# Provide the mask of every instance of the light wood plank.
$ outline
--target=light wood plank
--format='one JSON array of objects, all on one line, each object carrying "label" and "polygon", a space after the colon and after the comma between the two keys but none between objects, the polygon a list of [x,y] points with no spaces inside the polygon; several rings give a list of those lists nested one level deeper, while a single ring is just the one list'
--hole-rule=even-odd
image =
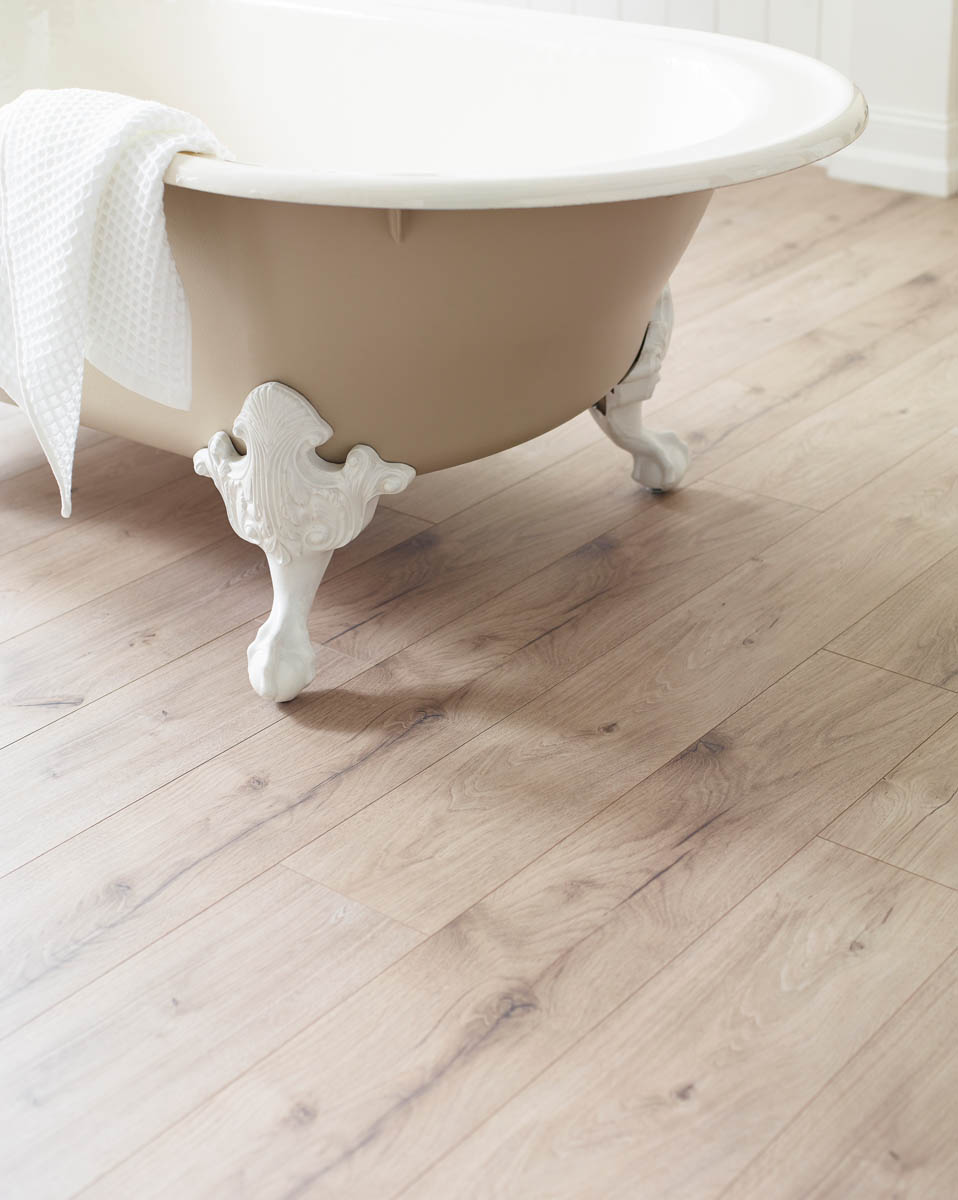
[{"label": "light wood plank", "polygon": [[550,1200],[635,1197],[637,1179],[644,1195],[716,1197],[760,1147],[783,1128],[958,944],[958,895],[853,853],[818,841],[809,845],[597,1029],[492,1118],[414,1186],[415,1197],[550,1196]]},{"label": "light wood plank", "polygon": [[[209,661],[218,686],[231,687],[246,656],[227,632],[265,615],[271,602],[267,565],[262,553],[230,532],[222,540],[177,560],[5,642],[0,653],[0,745],[8,744],[220,637],[230,643],[221,647],[221,661]],[[349,546],[334,554],[326,575],[329,581],[426,528],[418,519],[386,510]],[[328,679],[321,677],[319,687],[329,687]]]},{"label": "light wood plank", "polygon": [[[650,424],[678,428],[693,446],[692,478],[698,478],[766,441],[910,359],[954,332],[953,312],[958,303],[958,269],[945,274],[924,271],[907,283],[883,293],[749,363],[711,385],[671,402],[658,393],[650,403]],[[890,328],[895,330],[894,338],[887,336]]]},{"label": "light wood plank", "polygon": [[866,236],[882,232],[890,239],[896,236],[897,227],[933,209],[935,203],[927,198],[855,184],[838,191],[820,168],[814,167],[761,181],[767,192],[757,200],[751,183],[717,192],[697,233],[671,279],[680,322],[685,323],[716,314],[726,304],[753,289],[768,284]]},{"label": "light wood plank", "polygon": [[[841,705],[855,695],[869,708],[868,685],[879,681],[878,709],[892,716],[895,685],[823,662],[792,687],[781,685],[706,740],[720,752],[700,744],[631,795],[423,944],[365,988],[348,1007],[331,1012],[104,1180],[103,1195],[151,1189],[160,1178],[186,1195],[227,1196],[241,1177],[247,1194],[267,1198],[304,1186],[308,1195],[366,1197],[393,1196],[560,1057],[714,923],[800,846],[835,801],[793,764],[810,760],[802,735],[824,750],[829,763],[821,772],[840,792],[855,788],[855,772],[875,759],[866,716],[853,730]],[[826,677],[838,687],[834,700],[812,688],[815,712],[786,735],[780,766],[769,734],[784,730],[781,705]],[[289,1125],[288,1114],[298,1102],[325,1114],[322,1136],[303,1141]],[[737,786],[738,763],[748,763],[755,791]],[[827,722],[841,712],[843,733],[832,742]],[[227,1160],[226,1147],[243,1146],[240,1160]],[[561,1093],[574,1108],[574,1094]]]},{"label": "light wood plank", "polygon": [[309,627],[314,641],[326,642],[351,655],[376,662],[407,647],[440,626],[458,618],[618,524],[660,506],[663,499],[638,489],[623,466],[623,453],[604,438],[567,461],[560,462],[443,521],[323,589],[322,601],[314,606]]},{"label": "light wood plank", "polygon": [[0,556],[0,643],[162,566],[223,537],[225,519],[220,498],[208,481],[187,473],[175,486],[164,486],[128,504],[120,505],[72,527],[65,521],[61,529],[32,543],[28,554],[15,551]]},{"label": "light wood plank", "polygon": [[718,481],[823,511],[925,444],[946,433],[955,421],[954,397],[958,391],[958,335],[942,340],[852,393],[802,421],[714,472]]},{"label": "light wood plank", "polygon": [[958,1139],[955,1135],[955,1100],[958,1088],[958,956],[952,955],[904,1006],[831,1081],[787,1129],[761,1153],[723,1196],[723,1200],[763,1200],[773,1194],[780,1200],[949,1200],[958,1194]]},{"label": "light wood plank", "polygon": [[[7,873],[178,777],[284,719],[284,709],[261,698],[247,685],[245,649],[255,634],[258,623],[252,622],[87,705],[8,747],[3,756],[4,786],[0,810],[0,874]],[[362,672],[364,664],[323,646],[316,657],[327,687],[335,688]]]},{"label": "light wood plank", "polygon": [[[342,687],[299,707],[294,717],[174,781],[0,882],[0,904],[19,946],[0,987],[0,1030],[16,1026],[253,876],[468,739],[678,603],[708,577],[716,578],[794,525],[795,512],[770,501],[749,504],[711,487],[690,490],[648,510],[614,535],[593,542],[488,605]],[[121,877],[137,901],[118,913],[111,881]]]},{"label": "light wood plank", "polygon": [[958,690],[958,552],[949,555],[876,608],[835,639],[831,646],[838,652],[953,690]]},{"label": "light wood plank", "polygon": [[827,838],[958,889],[958,721],[953,720],[922,744],[904,761],[869,790],[825,831]]},{"label": "light wood plank", "polygon": [[[71,1196],[308,1023],[344,999],[420,940],[414,933],[281,867],[270,871],[43,1016],[4,1043],[0,1073],[0,1123],[18,1136],[0,1141],[0,1171],[7,1196]],[[304,1109],[300,1124],[308,1123],[311,1115]]]},{"label": "light wood plank", "polygon": [[940,264],[953,265],[955,235],[958,230],[958,209],[936,206],[895,227],[908,244],[907,255],[888,255],[888,234],[883,230],[849,244],[767,284],[753,288],[704,317],[689,322],[677,321],[670,351],[668,374],[663,376],[663,399],[685,394],[712,381],[875,296],[904,283],[923,270],[937,269]]},{"label": "light wood plank", "polygon": [[[83,520],[163,486],[176,487],[189,469],[189,463],[181,457],[117,438],[99,440],[76,454],[73,479],[71,528]],[[59,490],[49,466],[45,465],[0,482],[0,555],[24,546],[52,532],[65,529],[61,515]],[[0,425],[0,439],[6,428]]]},{"label": "light wood plank", "polygon": [[[817,409],[833,402],[954,332],[950,321],[958,299],[958,265],[942,260],[932,269],[919,270],[905,280],[766,353],[750,360],[736,370],[733,377],[753,386],[777,386],[786,396],[790,406],[801,406],[808,391],[814,392]],[[814,410],[799,408],[802,418]]]},{"label": "light wood plank", "polygon": [[[754,458],[769,457],[765,448],[772,440],[869,383],[882,396],[881,376],[904,363],[910,363],[953,333],[953,305],[958,305],[958,269],[943,275],[926,272],[782,346],[709,385],[671,402],[652,400],[649,426],[679,430],[694,450],[688,480],[700,479],[730,463],[733,471],[740,457],[754,451]],[[842,452],[853,459],[852,446],[844,443],[829,449],[833,462]],[[891,326],[897,331],[892,339],[886,332]],[[803,460],[802,469],[814,468]]]},{"label": "light wood plank", "polygon": [[525,707],[368,806],[312,844],[295,861],[323,882],[419,929],[433,931],[679,751],[695,731],[711,727],[807,657],[832,636],[943,555],[951,544],[958,501],[958,436],[949,436],[796,531]]}]

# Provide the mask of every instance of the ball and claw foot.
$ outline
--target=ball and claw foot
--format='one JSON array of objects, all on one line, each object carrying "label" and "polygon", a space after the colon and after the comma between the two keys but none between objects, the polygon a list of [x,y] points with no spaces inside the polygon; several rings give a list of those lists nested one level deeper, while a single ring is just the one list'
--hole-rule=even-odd
[{"label": "ball and claw foot", "polygon": [[248,675],[252,687],[261,697],[278,702],[287,702],[299,695],[315,678],[317,669],[316,653],[308,639],[297,647],[280,643],[276,637],[264,636],[265,624],[247,649]]},{"label": "ball and claw foot", "polygon": [[634,460],[632,476],[634,480],[652,491],[664,493],[673,490],[679,485],[689,465],[690,455],[687,444],[673,432],[664,431],[656,433],[645,432],[640,448],[626,447],[632,451]]},{"label": "ball and claw foot", "polygon": [[642,406],[653,394],[670,339],[673,321],[673,309],[670,290],[667,285],[655,308],[638,356],[626,377],[589,411],[612,442],[632,454],[633,460],[632,478],[654,492],[666,492],[678,487],[688,467],[690,458],[688,446],[674,432],[650,432],[643,427]]},{"label": "ball and claw foot", "polygon": [[259,629],[247,652],[248,672],[251,685],[260,696],[279,702],[291,701],[315,678],[317,667],[316,652],[308,635],[308,618],[315,595],[332,555],[332,550],[316,553],[306,553],[285,563],[278,562],[275,556],[268,559],[274,594],[273,608],[268,619]]},{"label": "ball and claw foot", "polygon": [[233,426],[233,435],[247,444],[246,454],[239,454],[227,433],[219,432],[194,457],[195,471],[212,479],[223,498],[231,526],[241,538],[259,546],[266,553],[275,596],[270,614],[247,650],[250,683],[259,695],[280,702],[292,700],[314,679],[318,661],[308,633],[308,616],[317,590],[334,550],[353,540],[371,520],[381,495],[401,492],[416,475],[411,466],[383,461],[370,446],[356,445],[341,465],[325,462],[315,450],[332,436],[333,431],[303,395],[280,383],[270,381],[251,391]]}]

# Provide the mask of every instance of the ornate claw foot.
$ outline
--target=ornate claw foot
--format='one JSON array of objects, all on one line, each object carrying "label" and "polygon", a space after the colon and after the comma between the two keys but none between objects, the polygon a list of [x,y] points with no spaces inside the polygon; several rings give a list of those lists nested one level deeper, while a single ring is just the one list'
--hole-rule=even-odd
[{"label": "ornate claw foot", "polygon": [[662,364],[669,344],[673,322],[673,308],[670,290],[667,285],[656,305],[638,356],[627,376],[590,410],[597,423],[614,443],[632,454],[634,465],[632,475],[636,481],[655,491],[670,491],[679,484],[689,464],[689,449],[676,434],[669,432],[654,433],[643,429],[641,405],[651,397],[657,384]]},{"label": "ornate claw foot", "polygon": [[384,462],[370,446],[355,445],[341,466],[324,461],[315,451],[334,433],[303,395],[280,383],[268,382],[251,391],[233,426],[233,435],[247,444],[246,454],[239,454],[226,432],[215,433],[207,448],[194,454],[195,471],[212,479],[223,497],[232,528],[240,537],[259,546],[266,553],[274,590],[273,608],[247,651],[251,685],[262,696],[279,701],[292,700],[316,675],[316,657],[306,629],[310,608],[334,549],[352,541],[372,519],[380,495],[401,492],[415,476],[412,466]]}]

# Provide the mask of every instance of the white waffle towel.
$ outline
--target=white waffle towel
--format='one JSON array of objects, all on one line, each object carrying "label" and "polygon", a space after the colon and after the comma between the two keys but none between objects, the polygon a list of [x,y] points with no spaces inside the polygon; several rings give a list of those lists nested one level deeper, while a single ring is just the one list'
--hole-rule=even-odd
[{"label": "white waffle towel", "polygon": [[167,239],[163,206],[163,175],[173,156],[181,150],[231,157],[202,122],[183,111],[122,95],[81,89],[30,90],[0,109],[0,387],[26,411],[59,484],[63,516],[70,515],[72,471],[80,411],[84,358],[125,387],[174,408],[188,409],[191,402],[191,337],[188,305]]}]

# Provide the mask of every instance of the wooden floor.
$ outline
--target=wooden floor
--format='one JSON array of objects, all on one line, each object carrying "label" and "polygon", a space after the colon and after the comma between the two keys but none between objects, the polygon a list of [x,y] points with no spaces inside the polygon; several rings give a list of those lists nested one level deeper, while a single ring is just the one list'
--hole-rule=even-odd
[{"label": "wooden floor", "polygon": [[311,622],[321,661],[317,683],[287,707],[259,700],[246,685],[244,648],[270,602],[264,559],[230,533],[217,492],[181,459],[92,433],[80,442],[73,520],[60,521],[53,482],[17,412],[0,415],[0,1182],[3,1200],[292,1197],[562,1200],[862,1200],[958,1197],[958,206],[830,181],[813,169],[719,194],[674,281],[678,326],[649,423],[682,432],[696,453],[686,488],[662,498],[632,485],[626,460],[585,416],[523,448],[418,482],[334,561]]}]

